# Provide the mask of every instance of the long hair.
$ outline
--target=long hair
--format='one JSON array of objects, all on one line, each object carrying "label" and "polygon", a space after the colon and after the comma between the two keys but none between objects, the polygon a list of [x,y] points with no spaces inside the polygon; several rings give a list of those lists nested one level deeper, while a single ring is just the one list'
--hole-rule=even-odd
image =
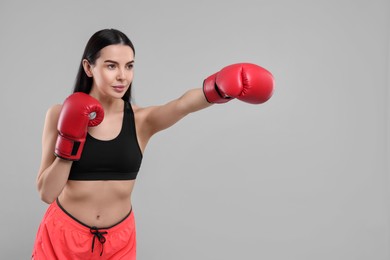
[{"label": "long hair", "polygon": [[[95,64],[96,60],[100,57],[100,52],[105,46],[120,44],[129,46],[133,51],[135,55],[135,50],[133,45],[129,38],[125,34],[118,30],[114,29],[103,29],[93,34],[86,45],[84,52],[82,56],[80,64],[76,78],[74,87],[73,92],[83,92],[89,94],[92,87],[93,79],[87,76],[85,72],[83,67],[82,62],[85,58],[91,65]],[[126,101],[130,101],[131,97],[131,90],[132,82],[128,89],[122,98],[122,99]]]}]

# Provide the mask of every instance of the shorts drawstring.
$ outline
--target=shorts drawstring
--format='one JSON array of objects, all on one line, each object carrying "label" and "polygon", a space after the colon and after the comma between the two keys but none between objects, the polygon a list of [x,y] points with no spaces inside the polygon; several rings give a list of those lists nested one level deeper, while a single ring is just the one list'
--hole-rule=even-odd
[{"label": "shorts drawstring", "polygon": [[101,251],[100,256],[102,256],[104,247],[104,243],[106,242],[106,238],[103,235],[107,234],[109,232],[105,231],[101,232],[96,226],[94,226],[90,228],[91,235],[92,233],[93,235],[92,243],[92,247],[91,249],[93,253],[95,241],[96,237],[97,238],[99,242],[100,242],[102,246],[102,250]]}]

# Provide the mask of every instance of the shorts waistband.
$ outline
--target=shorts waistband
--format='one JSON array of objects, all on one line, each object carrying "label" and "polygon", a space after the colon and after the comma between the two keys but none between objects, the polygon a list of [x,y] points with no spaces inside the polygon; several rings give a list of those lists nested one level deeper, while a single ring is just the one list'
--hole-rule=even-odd
[{"label": "shorts waistband", "polygon": [[122,223],[128,220],[133,211],[132,212],[132,207],[129,212],[123,219],[111,226],[107,227],[102,227],[90,226],[84,223],[76,218],[64,209],[57,198],[55,202],[53,202],[51,206],[52,206],[59,209],[58,212],[61,215],[62,219],[67,220],[67,221],[77,225],[80,226],[80,225],[85,228],[85,231],[89,233],[91,229],[106,230],[114,231],[121,226]]}]

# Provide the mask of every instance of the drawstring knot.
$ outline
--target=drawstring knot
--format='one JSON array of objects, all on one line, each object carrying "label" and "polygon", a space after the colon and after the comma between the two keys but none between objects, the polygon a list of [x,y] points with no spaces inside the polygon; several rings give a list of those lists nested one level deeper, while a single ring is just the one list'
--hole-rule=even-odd
[{"label": "drawstring knot", "polygon": [[106,238],[103,235],[107,234],[109,232],[104,231],[102,232],[96,227],[94,226],[90,228],[91,235],[92,234],[93,234],[92,247],[92,251],[93,253],[95,242],[96,237],[100,243],[102,244],[102,249],[100,255],[101,257],[103,253],[104,243],[106,242]]}]

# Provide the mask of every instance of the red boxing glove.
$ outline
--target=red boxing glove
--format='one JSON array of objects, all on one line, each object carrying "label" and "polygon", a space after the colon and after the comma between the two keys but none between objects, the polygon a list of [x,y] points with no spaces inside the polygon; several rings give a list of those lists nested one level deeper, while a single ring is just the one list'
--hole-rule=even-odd
[{"label": "red boxing glove", "polygon": [[104,117],[104,111],[99,101],[86,93],[76,92],[68,97],[64,102],[60,114],[58,124],[58,135],[55,150],[55,155],[63,159],[74,161],[79,160],[83,149],[87,133],[88,127],[96,126],[100,124]]},{"label": "red boxing glove", "polygon": [[272,97],[274,89],[274,80],[272,74],[265,69],[257,65],[249,63],[238,63],[225,67],[220,71],[210,76],[204,80],[203,86],[203,90],[206,98],[209,103],[225,103],[234,98],[236,98],[248,103],[255,104],[260,104],[265,102]]}]

